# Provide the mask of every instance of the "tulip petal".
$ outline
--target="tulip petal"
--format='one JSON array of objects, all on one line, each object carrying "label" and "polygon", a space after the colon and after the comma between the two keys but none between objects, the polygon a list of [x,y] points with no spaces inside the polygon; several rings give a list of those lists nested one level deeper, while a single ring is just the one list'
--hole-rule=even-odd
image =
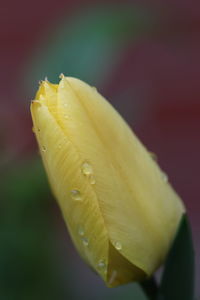
[{"label": "tulip petal", "polygon": [[[63,127],[70,136],[74,144],[83,157],[87,157],[88,161],[92,164],[96,181],[94,189],[98,199],[100,207],[108,232],[110,240],[113,245],[126,259],[149,275],[163,262],[172,240],[184,209],[179,197],[172,189],[165,176],[156,163],[152,159],[147,151],[119,115],[100,94],[91,87],[78,79],[66,77],[62,79],[58,88],[58,99],[59,117],[64,113],[68,113],[70,119],[66,120],[61,117],[61,122]],[[63,105],[67,98],[68,106],[64,112]]]},{"label": "tulip petal", "polygon": [[138,281],[143,279],[147,276],[146,275],[142,270],[138,268],[124,257],[120,252],[116,250],[114,246],[110,243],[109,246],[109,256],[108,260],[109,264],[108,263],[107,281],[106,283],[108,287],[113,287],[127,283],[133,281]]},{"label": "tulip petal", "polygon": [[[33,101],[31,109],[34,126],[42,157],[54,194],[58,201],[63,215],[74,243],[84,260],[95,269],[104,280],[106,280],[108,253],[108,237],[103,218],[101,214],[96,196],[91,186],[88,182],[88,178],[81,172],[81,166],[85,160],[79,154],[77,150],[71,142],[68,136],[65,135],[59,123],[55,118],[55,115],[50,112],[46,102],[42,101]],[[57,101],[57,97],[55,92],[54,97],[55,104]],[[40,98],[40,93],[36,98]],[[77,195],[75,191],[80,191]],[[102,267],[102,261],[104,265]],[[53,88],[51,92],[53,93]]]},{"label": "tulip petal", "polygon": [[63,76],[58,86],[46,82],[42,83],[31,108],[33,121],[37,138],[44,163],[52,188],[60,206],[71,236],[78,250],[82,256],[99,274],[109,286],[114,286],[151,275],[158,266],[163,262],[174,236],[184,208],[180,199],[167,181],[167,178],[142,144],[119,115],[111,106],[94,88],[79,80],[74,78]]}]

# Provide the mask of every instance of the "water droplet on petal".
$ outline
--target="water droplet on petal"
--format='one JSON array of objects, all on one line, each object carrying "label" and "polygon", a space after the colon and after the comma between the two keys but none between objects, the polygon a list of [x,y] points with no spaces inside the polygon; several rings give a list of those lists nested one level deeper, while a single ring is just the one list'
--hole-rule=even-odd
[{"label": "water droplet on petal", "polygon": [[105,271],[106,269],[106,264],[104,259],[103,259],[99,260],[99,261],[97,266],[99,270]]},{"label": "water droplet on petal", "polygon": [[84,162],[82,166],[82,173],[87,176],[93,173],[93,169],[91,165],[87,162]]},{"label": "water droplet on petal", "polygon": [[61,144],[60,145],[59,143],[58,148],[61,149]]},{"label": "water droplet on petal", "polygon": [[89,181],[91,185],[92,183],[92,185],[96,183],[96,181],[94,175],[91,174],[89,177]]},{"label": "water droplet on petal", "polygon": [[168,177],[167,174],[163,172],[162,174],[162,178],[165,183],[169,182],[168,181]]},{"label": "water droplet on petal", "polygon": [[83,245],[87,247],[89,244],[89,242],[87,238],[85,237],[83,237],[81,238]]},{"label": "water droplet on petal", "polygon": [[64,103],[63,106],[66,107],[67,107],[67,103]]},{"label": "water droplet on petal", "polygon": [[78,201],[82,201],[82,197],[80,191],[75,189],[71,191],[71,197],[74,199],[72,200]]},{"label": "water droplet on petal", "polygon": [[157,161],[158,159],[156,154],[152,152],[149,152],[149,153],[151,157],[154,161]]},{"label": "water droplet on petal", "polygon": [[80,226],[78,229],[78,234],[81,236],[83,236],[85,232],[84,231],[83,227]]},{"label": "water droplet on petal", "polygon": [[67,121],[68,117],[66,114],[65,115],[64,113],[64,117]]},{"label": "water droplet on petal", "polygon": [[122,247],[121,243],[117,241],[117,242],[114,243],[114,247],[118,250],[121,250],[122,248]]},{"label": "water droplet on petal", "polygon": [[42,146],[42,152],[46,152],[46,147],[44,146]]}]

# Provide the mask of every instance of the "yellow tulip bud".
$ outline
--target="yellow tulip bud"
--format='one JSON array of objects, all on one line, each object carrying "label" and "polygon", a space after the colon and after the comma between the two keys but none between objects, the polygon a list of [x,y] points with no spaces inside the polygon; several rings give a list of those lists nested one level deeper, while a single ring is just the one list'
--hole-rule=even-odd
[{"label": "yellow tulip bud", "polygon": [[168,182],[167,178],[145,147],[134,134],[126,123],[110,104],[92,87],[77,79],[63,76],[58,85],[43,81],[31,106],[34,129],[46,171],[54,194],[58,202],[72,239],[81,256],[103,279],[109,287],[113,287],[131,281],[135,281],[151,275],[164,261],[176,232],[179,222],[184,211],[184,207],[179,197]]}]

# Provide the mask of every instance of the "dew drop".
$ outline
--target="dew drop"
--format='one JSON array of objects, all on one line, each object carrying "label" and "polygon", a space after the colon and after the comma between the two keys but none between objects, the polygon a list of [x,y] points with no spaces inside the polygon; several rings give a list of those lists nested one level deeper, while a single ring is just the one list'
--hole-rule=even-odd
[{"label": "dew drop", "polygon": [[46,147],[44,146],[42,146],[42,152],[46,152]]},{"label": "dew drop", "polygon": [[87,238],[85,237],[83,237],[81,238],[83,245],[87,247],[89,244],[89,242]]},{"label": "dew drop", "polygon": [[158,160],[158,158],[156,154],[152,152],[149,152],[150,155],[153,160],[156,161]]},{"label": "dew drop", "polygon": [[87,176],[93,173],[93,169],[91,165],[87,162],[84,162],[82,166],[82,173]]},{"label": "dew drop", "polygon": [[78,234],[81,236],[83,236],[85,232],[84,233],[84,229],[80,226],[78,229]]},{"label": "dew drop", "polygon": [[162,178],[165,183],[169,182],[168,181],[168,177],[167,174],[163,172],[162,174]]},{"label": "dew drop", "polygon": [[61,149],[61,144],[60,145],[59,143],[58,148]]},{"label": "dew drop", "polygon": [[94,175],[91,174],[89,177],[89,180],[90,184],[94,185],[96,182]]},{"label": "dew drop", "polygon": [[65,115],[64,113],[64,117],[67,121],[68,117],[66,114]]},{"label": "dew drop", "polygon": [[67,103],[64,103],[63,106],[66,107],[67,107]]},{"label": "dew drop", "polygon": [[103,270],[103,272],[106,268],[106,264],[104,259],[103,259],[99,260],[99,261],[97,266],[99,270]]},{"label": "dew drop", "polygon": [[81,194],[79,190],[78,190],[75,189],[71,191],[71,196],[73,200],[78,201],[82,201],[82,199]]},{"label": "dew drop", "polygon": [[114,243],[114,247],[118,250],[121,250],[122,248],[122,247],[121,243],[117,241],[117,242]]}]

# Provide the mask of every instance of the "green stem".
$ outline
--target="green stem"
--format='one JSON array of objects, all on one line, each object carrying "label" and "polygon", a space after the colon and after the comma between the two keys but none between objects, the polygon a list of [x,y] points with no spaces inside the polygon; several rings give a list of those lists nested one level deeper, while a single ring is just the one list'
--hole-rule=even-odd
[{"label": "green stem", "polygon": [[152,277],[147,280],[140,282],[140,285],[144,293],[145,293],[149,300],[156,300],[157,295],[158,291],[158,288],[157,283],[154,277]]}]

